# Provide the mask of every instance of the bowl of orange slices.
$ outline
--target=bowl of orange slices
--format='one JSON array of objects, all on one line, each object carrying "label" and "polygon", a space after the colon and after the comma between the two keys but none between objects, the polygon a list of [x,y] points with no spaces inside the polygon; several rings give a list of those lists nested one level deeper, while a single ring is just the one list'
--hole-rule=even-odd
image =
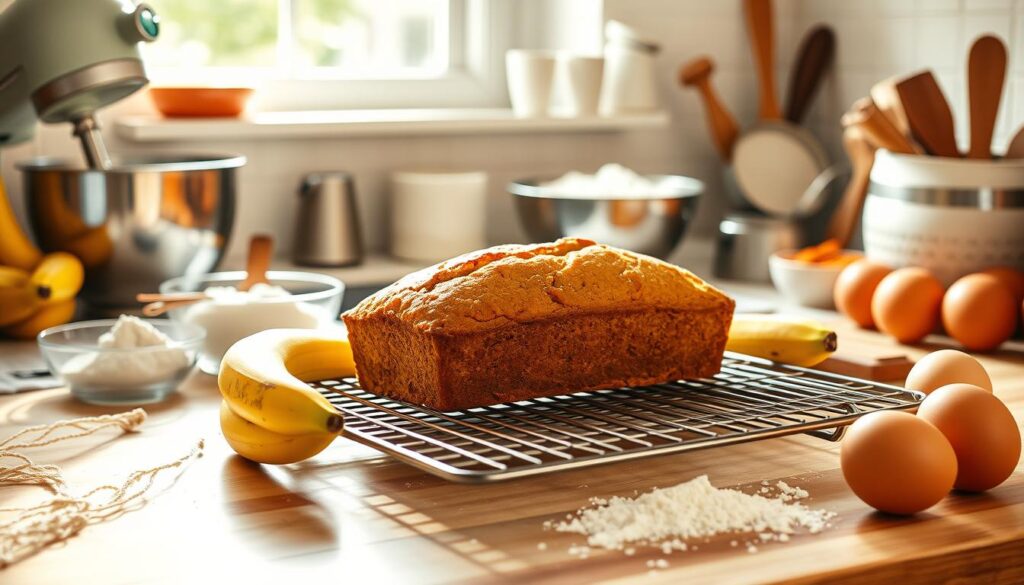
[{"label": "bowl of orange slices", "polygon": [[816,245],[801,249],[784,250],[774,253],[769,259],[769,270],[772,282],[781,295],[790,301],[802,306],[824,309],[834,309],[833,289],[840,272],[851,263],[863,257],[863,252],[844,249],[837,240],[831,239]]}]

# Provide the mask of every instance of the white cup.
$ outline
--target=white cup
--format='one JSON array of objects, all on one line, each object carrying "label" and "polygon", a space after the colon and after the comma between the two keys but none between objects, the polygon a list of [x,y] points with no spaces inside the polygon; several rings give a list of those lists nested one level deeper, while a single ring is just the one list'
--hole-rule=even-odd
[{"label": "white cup", "polygon": [[478,171],[466,172],[396,172],[392,174],[391,205],[391,253],[397,257],[416,261],[436,262],[486,247],[487,173]]},{"label": "white cup", "polygon": [[562,80],[558,85],[564,88],[566,112],[569,117],[589,117],[597,115],[600,100],[602,83],[604,72],[604,58],[566,54],[560,54],[558,61],[558,74]]},{"label": "white cup", "polygon": [[549,113],[555,66],[555,56],[551,51],[512,49],[506,53],[507,80],[513,111],[517,117],[546,117]]}]

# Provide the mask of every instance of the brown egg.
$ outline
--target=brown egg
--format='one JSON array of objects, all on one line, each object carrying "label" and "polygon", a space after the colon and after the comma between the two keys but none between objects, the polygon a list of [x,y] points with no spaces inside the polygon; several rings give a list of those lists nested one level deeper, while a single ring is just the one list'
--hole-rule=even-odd
[{"label": "brown egg", "polygon": [[834,300],[837,310],[848,317],[861,327],[866,328],[873,328],[875,324],[871,314],[871,300],[880,281],[893,270],[889,267],[864,258],[847,266],[839,275],[834,286]]},{"label": "brown egg", "polygon": [[983,274],[988,274],[995,277],[1008,287],[1013,295],[1018,305],[1024,302],[1024,272],[1010,267],[1002,266],[987,269],[981,272]]},{"label": "brown egg", "polygon": [[917,343],[935,329],[939,321],[940,307],[943,295],[942,285],[927,269],[916,267],[908,267],[895,270],[883,278],[876,289],[871,302],[871,314],[879,330],[890,335],[902,343]]},{"label": "brown egg", "polygon": [[942,302],[942,322],[946,332],[968,349],[974,351],[990,351],[996,348],[1009,338],[1016,328],[1018,316],[1018,308],[1010,289],[994,276],[980,273],[965,276],[953,283],[946,292]]},{"label": "brown egg", "polygon": [[912,514],[927,509],[938,502],[952,489],[957,473],[956,455],[945,436],[932,424],[907,412],[891,411],[880,411],[865,415],[851,425],[842,441],[840,454],[842,473],[851,490],[864,502],[881,511],[896,514]]},{"label": "brown egg", "polygon": [[978,360],[966,353],[951,349],[946,349],[933,352],[920,359],[913,367],[906,378],[905,385],[907,389],[916,390],[929,394],[938,388],[949,384],[962,383],[971,384],[985,389],[991,392],[993,387],[991,380],[987,372]]},{"label": "brown egg", "polygon": [[954,487],[965,491],[984,491],[999,485],[1011,475],[1020,459],[1021,451],[1021,435],[1017,424],[1008,408],[993,394],[981,388],[967,384],[951,384],[936,390],[925,399],[918,410],[918,417],[931,423],[945,435],[955,452],[958,464],[958,470]]}]

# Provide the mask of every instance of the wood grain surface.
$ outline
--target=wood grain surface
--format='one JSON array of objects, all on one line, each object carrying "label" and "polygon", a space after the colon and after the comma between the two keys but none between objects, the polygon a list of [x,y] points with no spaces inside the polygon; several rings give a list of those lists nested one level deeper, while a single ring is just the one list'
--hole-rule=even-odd
[{"label": "wood grain surface", "polygon": [[[310,462],[279,467],[254,465],[233,455],[219,434],[217,416],[218,395],[212,378],[196,374],[173,400],[146,408],[152,416],[139,433],[123,436],[108,434],[73,447],[51,448],[34,453],[36,460],[63,465],[75,487],[121,480],[129,471],[179,456],[200,436],[207,438],[206,454],[146,505],[108,522],[87,527],[80,535],[0,572],[0,584],[110,583],[273,583],[338,582],[345,583],[750,583],[1020,583],[1024,581],[1024,479],[1021,468],[1003,485],[981,496],[953,494],[934,508],[908,519],[874,513],[848,491],[838,470],[837,445],[804,435],[659,457],[489,485],[459,485],[449,483],[343,439]],[[635,556],[595,549],[586,560],[568,555],[569,546],[585,544],[581,536],[544,531],[543,521],[562,518],[596,496],[624,495],[686,481],[706,473],[715,485],[753,489],[762,480],[784,480],[810,491],[809,505],[838,513],[831,528],[817,535],[799,534],[787,543],[762,544],[755,555],[729,544],[734,534],[692,543],[696,550],[664,556],[659,549],[639,547]],[[4,436],[26,425],[119,410],[81,405],[61,389],[0,398],[0,430]],[[1024,354],[1019,347],[984,357],[1000,397],[1010,404],[1019,422],[1024,416]],[[883,346],[915,357],[942,344],[904,349],[886,338],[836,322],[844,352],[877,352]],[[43,492],[22,488],[0,490],[0,507],[39,500]],[[665,559],[669,567],[651,572],[646,561]]]}]

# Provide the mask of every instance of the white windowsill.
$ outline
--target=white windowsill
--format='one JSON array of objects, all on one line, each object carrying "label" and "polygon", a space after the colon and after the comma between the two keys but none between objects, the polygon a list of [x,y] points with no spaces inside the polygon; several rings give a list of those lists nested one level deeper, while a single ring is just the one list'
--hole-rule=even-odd
[{"label": "white windowsill", "polygon": [[345,137],[437,134],[610,132],[667,127],[670,121],[667,112],[661,111],[650,113],[609,117],[565,118],[515,118],[508,109],[396,109],[392,110],[355,110],[257,113],[241,119],[169,119],[153,116],[124,116],[114,123],[119,137],[138,142],[188,140],[264,139],[310,137]]}]

